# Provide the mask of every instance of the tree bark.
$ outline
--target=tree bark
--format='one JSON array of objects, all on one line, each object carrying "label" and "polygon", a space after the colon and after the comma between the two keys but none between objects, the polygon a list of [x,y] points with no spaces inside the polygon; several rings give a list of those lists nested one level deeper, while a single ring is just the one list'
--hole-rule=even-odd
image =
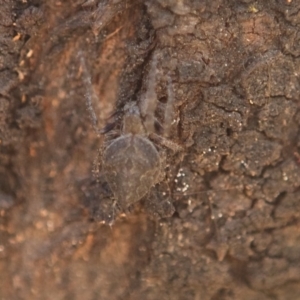
[{"label": "tree bark", "polygon": [[[300,69],[300,2],[295,0],[268,1],[226,0],[195,1],[155,0],[24,1],[2,0],[0,8],[0,298],[4,300],[19,299],[240,299],[275,299],[279,300],[300,299],[300,137],[299,133]],[[161,183],[149,188],[148,195],[121,213],[103,171],[97,149],[106,148],[104,141],[122,135],[125,105],[131,101],[140,104],[149,87],[151,65],[155,54],[158,62],[155,83],[157,107],[150,117],[159,120],[153,126],[156,134],[161,136],[169,130],[168,139],[179,146],[180,151],[173,151],[152,140],[161,157],[166,156]],[[98,120],[97,127],[104,130],[99,138],[93,127],[86,105],[87,92]],[[173,123],[168,127],[168,113],[172,110]]]}]

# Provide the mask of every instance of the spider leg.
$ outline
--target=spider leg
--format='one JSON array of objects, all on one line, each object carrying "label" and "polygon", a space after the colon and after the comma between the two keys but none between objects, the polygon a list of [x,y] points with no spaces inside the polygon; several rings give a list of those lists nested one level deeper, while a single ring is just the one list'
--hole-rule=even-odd
[{"label": "spider leg", "polygon": [[85,60],[81,52],[78,54],[80,61],[80,66],[83,73],[83,80],[86,92],[84,96],[85,96],[86,104],[90,119],[92,123],[93,128],[97,135],[100,136],[101,132],[98,127],[98,122],[96,114],[92,105],[93,99],[97,99],[97,97],[94,91],[91,80],[91,77],[87,69],[86,65]]},{"label": "spider leg", "polygon": [[174,120],[174,101],[175,97],[174,96],[174,92],[172,83],[171,78],[168,73],[167,78],[167,93],[168,97],[165,109],[164,122],[164,134],[167,138],[169,136],[170,132],[171,126]]},{"label": "spider leg", "polygon": [[144,124],[146,131],[150,133],[155,131],[154,125],[155,121],[155,112],[157,104],[157,97],[155,89],[156,84],[157,64],[157,55],[154,54],[154,56],[151,64],[149,73],[148,78],[148,85],[147,90],[143,96],[142,98],[139,106],[141,114],[144,120]]},{"label": "spider leg", "polygon": [[101,168],[101,165],[103,153],[103,147],[99,147],[97,155],[93,162],[93,165],[92,172],[94,176],[97,180],[98,182],[99,180]]},{"label": "spider leg", "polygon": [[163,146],[170,149],[175,152],[178,152],[183,150],[183,147],[180,145],[174,142],[155,133],[150,133],[149,136],[150,139]]}]

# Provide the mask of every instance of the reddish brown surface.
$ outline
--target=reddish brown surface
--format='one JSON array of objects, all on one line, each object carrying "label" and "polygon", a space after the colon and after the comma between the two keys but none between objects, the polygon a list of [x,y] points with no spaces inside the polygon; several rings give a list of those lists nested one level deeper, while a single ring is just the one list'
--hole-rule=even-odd
[{"label": "reddish brown surface", "polygon": [[[300,166],[299,111],[300,89],[300,4],[297,0],[261,1],[239,0],[180,1],[172,0],[140,1],[90,1],[90,5],[82,6],[80,1],[4,1],[0,7],[0,250],[0,299],[211,299],[261,299],[300,300]],[[105,215],[111,196],[104,183],[97,185],[91,173],[93,160],[101,143],[92,129],[84,100],[83,76],[78,57],[79,51],[85,56],[98,100],[94,101],[100,127],[105,126],[108,117],[130,100],[136,100],[146,84],[146,76],[153,49],[161,56],[159,71],[172,74],[178,123],[173,125],[171,138],[185,148],[184,154],[168,153],[165,185],[154,190],[125,217],[118,216],[112,228],[99,222]],[[161,192],[168,190],[176,210],[172,218],[158,219],[145,212],[153,197],[163,197]],[[157,93],[162,106],[166,99],[166,83],[161,76],[158,80]]]}]

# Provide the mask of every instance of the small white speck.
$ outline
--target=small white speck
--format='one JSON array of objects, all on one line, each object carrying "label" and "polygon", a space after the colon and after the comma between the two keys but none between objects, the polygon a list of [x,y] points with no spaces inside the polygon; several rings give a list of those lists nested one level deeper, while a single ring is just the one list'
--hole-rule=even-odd
[{"label": "small white speck", "polygon": [[189,186],[190,185],[185,185],[183,189],[182,188],[182,192],[186,192],[188,190]]}]

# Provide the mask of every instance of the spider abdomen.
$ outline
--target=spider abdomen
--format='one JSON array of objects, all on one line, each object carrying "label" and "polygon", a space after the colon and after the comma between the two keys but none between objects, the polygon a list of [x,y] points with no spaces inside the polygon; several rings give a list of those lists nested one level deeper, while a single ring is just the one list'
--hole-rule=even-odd
[{"label": "spider abdomen", "polygon": [[160,157],[156,148],[148,138],[141,135],[126,134],[112,141],[105,150],[103,158],[104,175],[118,202],[123,208],[127,208],[129,205],[138,201],[147,194],[151,187],[158,183],[160,177],[161,167]]}]

